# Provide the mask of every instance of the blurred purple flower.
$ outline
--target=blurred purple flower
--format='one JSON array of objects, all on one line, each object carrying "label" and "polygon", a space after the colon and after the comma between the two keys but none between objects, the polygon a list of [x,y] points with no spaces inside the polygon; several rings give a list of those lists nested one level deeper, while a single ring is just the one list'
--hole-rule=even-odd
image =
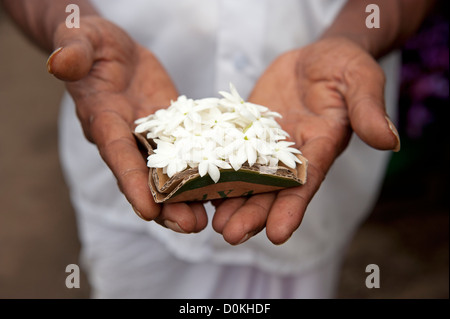
[{"label": "blurred purple flower", "polygon": [[407,86],[416,79],[422,74],[422,71],[421,66],[415,63],[410,63],[406,62],[402,65],[401,70],[401,79],[403,86]]},{"label": "blurred purple flower", "polygon": [[426,47],[435,46],[444,47],[448,47],[449,26],[447,21],[444,21],[439,19],[439,20],[433,22],[433,25],[429,26],[424,26],[424,28],[412,38],[404,45],[404,49],[409,50],[420,50]]},{"label": "blurred purple flower", "polygon": [[449,96],[449,82],[447,78],[441,73],[432,73],[418,78],[411,86],[410,91],[411,96],[416,102],[423,101],[428,97],[434,97],[443,99],[447,99]]},{"label": "blurred purple flower", "polygon": [[425,127],[437,122],[446,111],[441,107],[436,107],[449,100],[449,81],[448,77],[449,63],[449,25],[448,18],[442,15],[442,12],[437,11],[427,19],[417,34],[408,40],[402,48],[403,63],[401,73],[401,80],[400,103],[404,106],[400,110],[402,113],[404,121],[401,127],[409,137],[415,139],[421,137],[424,132]]},{"label": "blurred purple flower", "polygon": [[422,134],[425,127],[433,121],[433,115],[425,105],[421,104],[413,104],[409,109],[407,113],[407,123],[406,132],[410,138],[419,138]]},{"label": "blurred purple flower", "polygon": [[449,47],[430,47],[428,48],[424,48],[420,51],[420,55],[423,62],[424,66],[431,70],[448,70],[449,66]]}]

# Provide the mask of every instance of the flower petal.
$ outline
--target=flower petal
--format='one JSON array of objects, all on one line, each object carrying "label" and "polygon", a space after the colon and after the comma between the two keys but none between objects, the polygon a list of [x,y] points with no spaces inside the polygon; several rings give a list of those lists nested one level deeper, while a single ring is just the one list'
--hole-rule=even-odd
[{"label": "flower petal", "polygon": [[292,153],[280,151],[276,153],[278,154],[277,155],[278,159],[282,162],[287,166],[291,168],[295,168],[296,166],[294,156]]},{"label": "flower petal", "polygon": [[257,157],[257,153],[255,149],[254,149],[250,143],[245,143],[246,151],[247,161],[250,166],[254,166],[253,165],[256,161]]},{"label": "flower petal", "polygon": [[199,174],[202,178],[208,171],[208,162],[206,161],[204,161],[202,162],[198,165],[198,167]]},{"label": "flower petal", "polygon": [[302,154],[300,150],[299,149],[288,147],[290,148],[286,148],[285,150],[291,152],[291,153]]},{"label": "flower petal", "polygon": [[147,159],[147,166],[153,168],[162,168],[168,165],[169,161],[165,156],[161,156],[157,154],[151,154]]},{"label": "flower petal", "polygon": [[170,178],[171,177],[177,173],[177,167],[176,162],[171,162],[167,167],[167,174]]},{"label": "flower petal", "polygon": [[219,169],[216,166],[211,163],[209,163],[208,166],[208,173],[212,180],[216,183],[217,183],[220,178],[220,173]]},{"label": "flower petal", "polygon": [[214,164],[219,167],[223,169],[229,169],[231,168],[230,164],[225,161],[220,160],[216,160],[215,162],[214,160]]},{"label": "flower petal", "polygon": [[238,171],[242,166],[243,162],[239,160],[238,156],[234,154],[231,154],[229,157],[229,161],[232,167],[235,171]]}]

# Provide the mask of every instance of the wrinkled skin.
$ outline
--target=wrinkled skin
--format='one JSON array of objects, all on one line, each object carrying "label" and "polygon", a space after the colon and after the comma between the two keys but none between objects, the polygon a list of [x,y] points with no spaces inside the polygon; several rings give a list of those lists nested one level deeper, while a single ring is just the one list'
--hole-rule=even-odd
[{"label": "wrinkled skin", "polygon": [[[257,195],[247,198],[237,198],[215,201],[217,209],[212,222],[214,228],[231,244],[239,244],[265,228],[268,238],[276,245],[286,241],[299,226],[308,204],[318,189],[332,163],[348,144],[352,131],[372,147],[379,149],[395,149],[399,147],[399,140],[386,118],[383,99],[384,75],[377,63],[361,48],[352,42],[343,38],[330,38],[281,55],[266,71],[256,84],[249,100],[267,106],[283,115],[280,123],[309,161],[308,180],[306,185],[277,192]],[[87,17],[82,20],[83,29],[68,29],[62,24],[54,35],[54,47],[58,49],[48,58],[48,71],[60,79],[66,81],[67,88],[75,101],[77,113],[87,140],[96,144],[102,157],[116,177],[120,189],[141,218],[155,221],[177,232],[199,232],[207,226],[206,211],[201,203],[191,203],[155,204],[147,184],[148,169],[132,134],[134,120],[154,112],[177,98],[178,93],[170,77],[152,53],[135,42],[122,30],[112,23],[97,17]]]},{"label": "wrinkled skin", "polygon": [[308,204],[318,189],[332,163],[347,146],[353,130],[368,144],[377,149],[397,149],[399,145],[398,136],[389,127],[384,107],[384,74],[376,62],[357,45],[343,38],[330,38],[315,43],[300,49],[283,54],[269,67],[259,80],[250,97],[250,101],[267,106],[283,115],[280,123],[308,160],[308,179],[305,185],[280,191],[276,193],[256,195],[249,199],[235,198],[219,204],[213,223],[214,228],[223,234],[226,240],[232,243],[238,243],[246,233],[253,235],[266,227],[267,236],[273,243],[278,244],[285,242],[299,226]]}]

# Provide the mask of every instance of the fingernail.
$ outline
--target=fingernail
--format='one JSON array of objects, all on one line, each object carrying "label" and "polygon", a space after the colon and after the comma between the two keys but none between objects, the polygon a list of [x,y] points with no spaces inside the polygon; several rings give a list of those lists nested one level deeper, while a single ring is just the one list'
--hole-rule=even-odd
[{"label": "fingernail", "polygon": [[287,242],[290,238],[292,235],[291,235],[283,241],[275,244],[275,245],[280,246]]},{"label": "fingernail", "polygon": [[165,226],[170,229],[176,232],[182,233],[186,233],[178,224],[178,223],[167,220],[165,220],[164,223]]},{"label": "fingernail", "polygon": [[393,151],[396,152],[400,151],[401,145],[399,134],[395,126],[392,122],[388,116],[385,116],[386,119],[388,123],[389,128],[392,132],[396,138],[397,142],[395,147],[394,147]]},{"label": "fingernail", "polygon": [[50,56],[48,57],[46,65],[47,65],[47,69],[48,73],[53,74],[52,70],[51,69],[51,62],[56,55],[60,52],[62,51],[63,47],[60,47],[58,48],[52,52]]},{"label": "fingernail", "polygon": [[245,234],[241,240],[236,244],[239,245],[243,243],[249,239],[250,238],[250,234],[248,233],[246,234]]},{"label": "fingernail", "polygon": [[133,206],[132,207],[134,211],[138,217],[145,221],[149,221],[148,219],[144,218],[142,214]]}]

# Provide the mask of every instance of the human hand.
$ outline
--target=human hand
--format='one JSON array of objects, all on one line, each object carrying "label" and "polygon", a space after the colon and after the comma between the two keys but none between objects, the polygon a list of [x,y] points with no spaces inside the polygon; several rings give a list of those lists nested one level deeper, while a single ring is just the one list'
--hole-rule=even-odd
[{"label": "human hand", "polygon": [[47,64],[49,72],[59,79],[66,81],[67,88],[75,102],[77,113],[87,140],[97,145],[100,154],[117,179],[119,187],[139,216],[146,220],[154,220],[167,227],[179,232],[198,232],[207,225],[206,213],[201,203],[186,204],[182,203],[159,205],[154,202],[148,184],[148,168],[132,133],[134,120],[154,112],[159,108],[168,106],[171,100],[176,100],[178,93],[168,74],[152,53],[135,42],[121,29],[110,22],[96,16],[90,16],[82,19],[80,29],[67,29],[63,23],[56,30],[53,43],[56,49],[49,58]]},{"label": "human hand", "polygon": [[232,244],[240,244],[266,227],[267,237],[275,244],[284,243],[300,225],[307,206],[320,186],[328,170],[334,161],[348,145],[352,131],[371,147],[382,150],[399,150],[400,143],[397,131],[387,116],[384,105],[384,73],[375,60],[359,46],[344,38],[327,38],[298,50],[287,52],[274,61],[258,81],[249,99],[252,102],[267,106],[272,110],[279,112],[283,117],[279,122],[308,160],[308,179],[305,185],[276,192],[256,195],[249,198],[234,198],[216,202],[217,209],[213,221],[213,226],[216,231],[223,234],[224,239]]}]

